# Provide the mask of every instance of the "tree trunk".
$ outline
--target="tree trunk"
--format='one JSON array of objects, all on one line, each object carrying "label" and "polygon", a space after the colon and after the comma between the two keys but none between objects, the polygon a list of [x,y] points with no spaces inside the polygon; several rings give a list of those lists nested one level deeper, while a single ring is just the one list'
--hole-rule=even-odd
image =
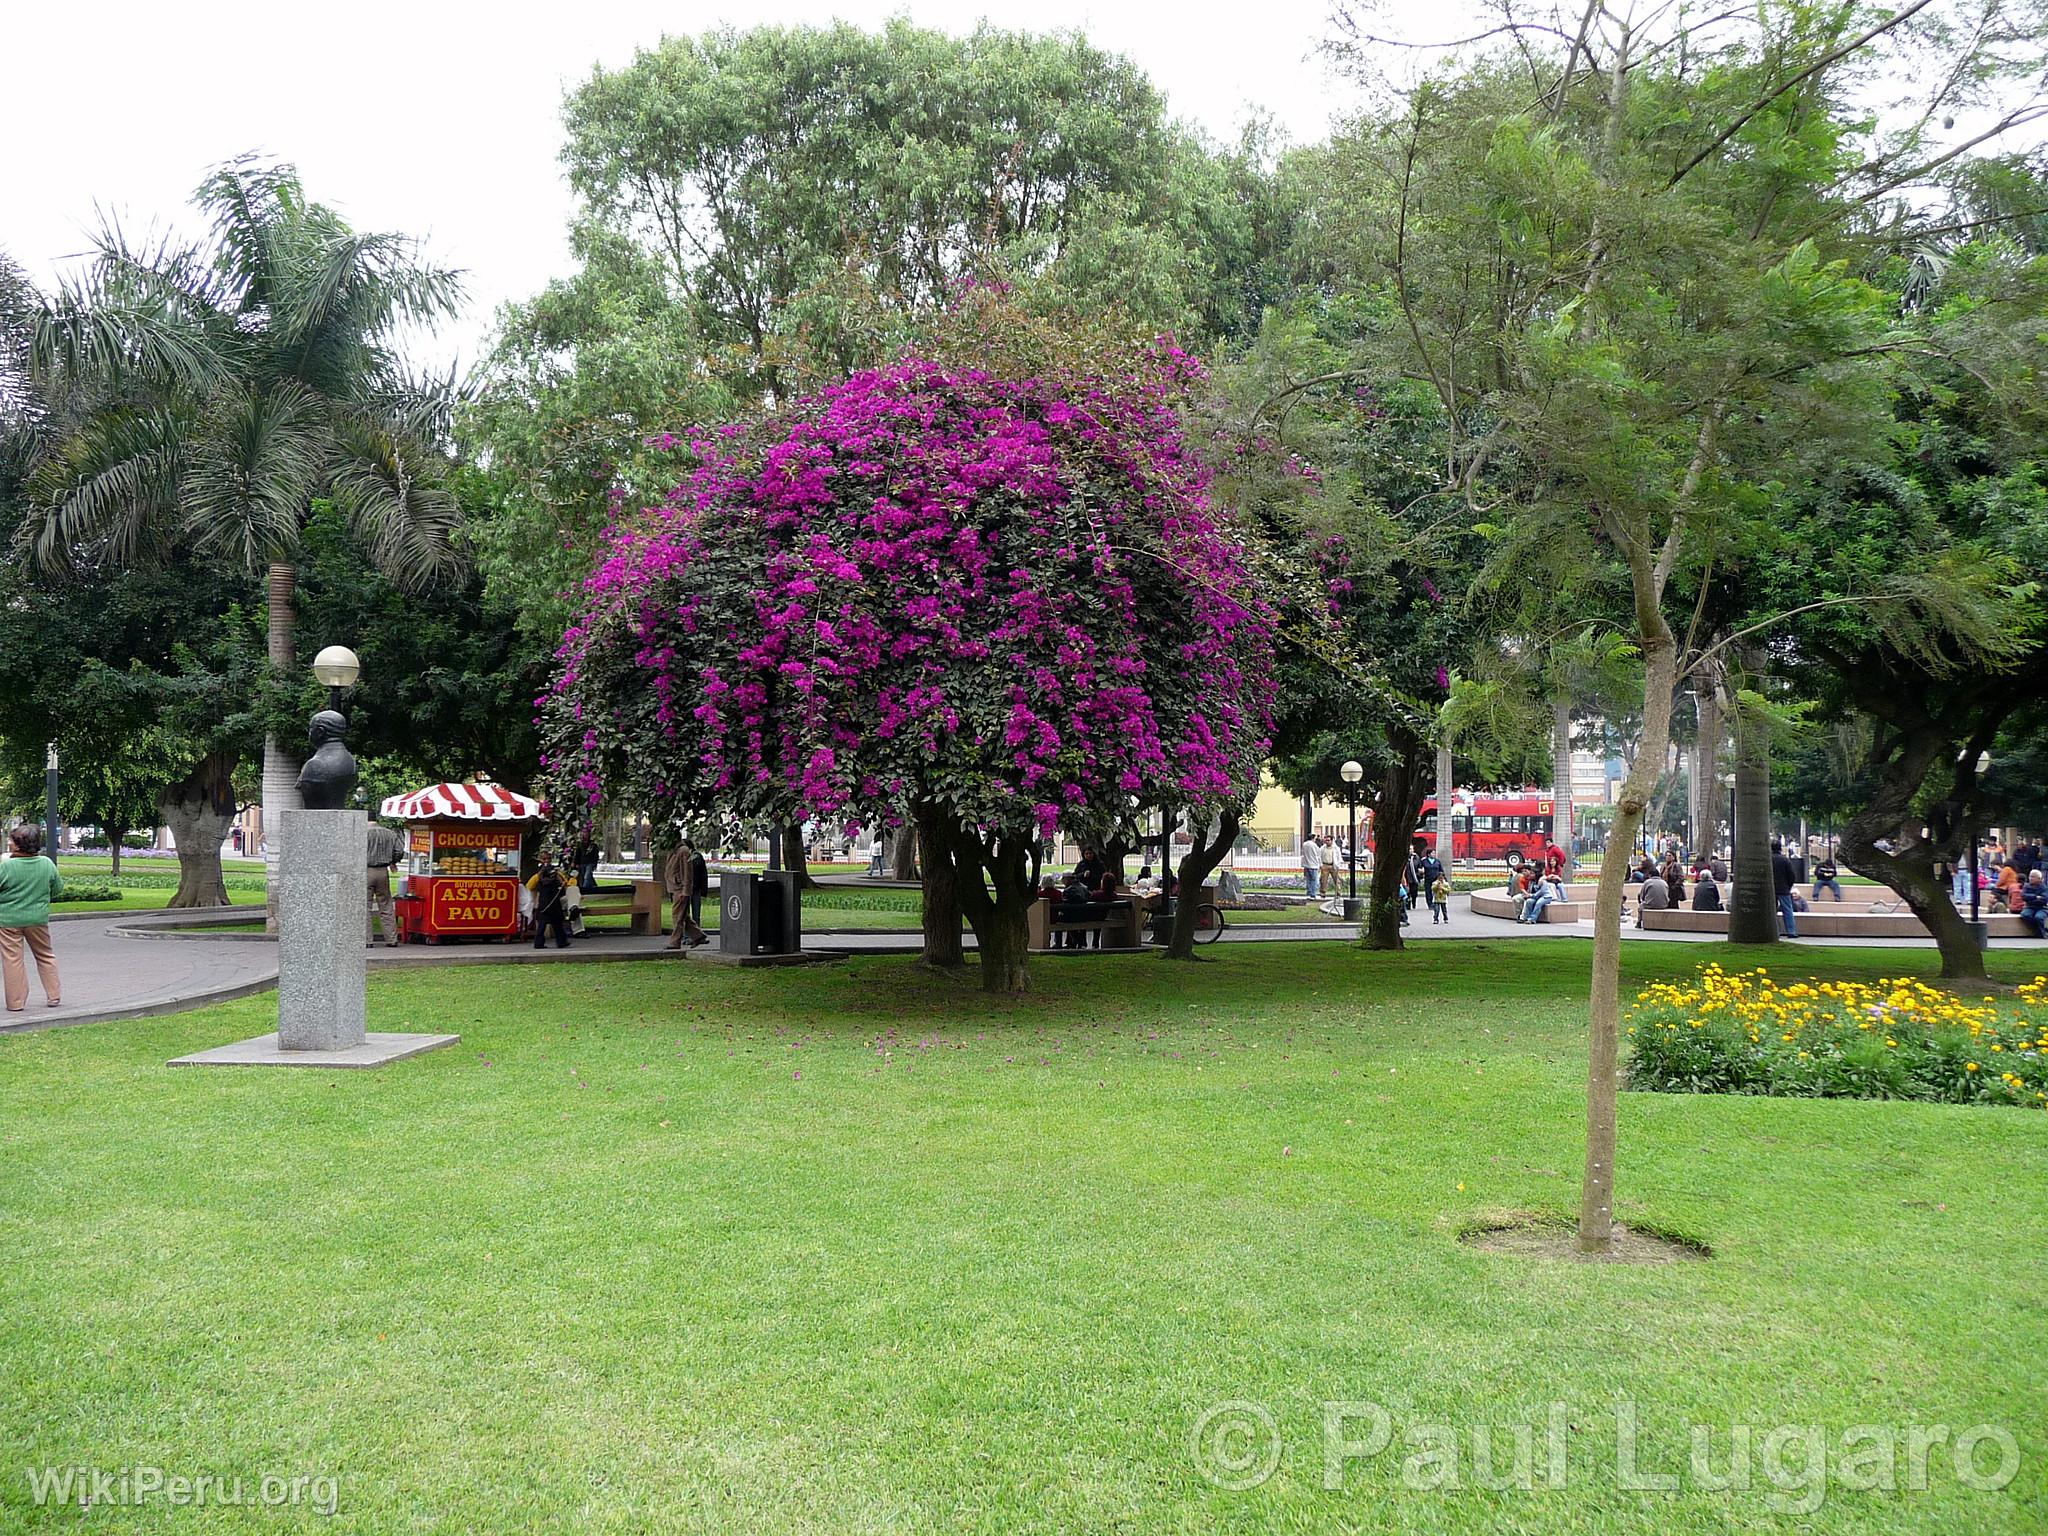
[{"label": "tree trunk", "polygon": [[976,937],[983,991],[1015,995],[1028,989],[1028,905],[1036,896],[1039,838],[998,835],[986,838],[973,828],[944,825],[948,814],[940,809],[925,826],[946,833],[957,875],[956,888],[961,910]]},{"label": "tree trunk", "polygon": [[798,875],[798,886],[803,889],[819,889],[819,882],[809,874],[802,824],[784,825],[781,831],[784,868]]},{"label": "tree trunk", "polygon": [[[1987,977],[1985,957],[1965,916],[1956,909],[1948,882],[1936,869],[1937,863],[1952,864],[1966,857],[1967,837],[1950,809],[1957,795],[1974,784],[1973,763],[1994,730],[1966,744],[1958,760],[1954,740],[1931,724],[1890,744],[1863,807],[1842,829],[1838,844],[1839,856],[1851,869],[1880,881],[1897,893],[1928,929],[1938,945],[1943,978],[1981,980]],[[1934,839],[1919,837],[1919,818],[1907,816],[1932,771],[1945,757],[1951,764],[1950,800],[1932,806]],[[1875,847],[1879,838],[1894,840],[1892,853]]]},{"label": "tree trunk", "polygon": [[[1436,855],[1448,873],[1455,865],[1455,849],[1451,805],[1455,790],[1453,756],[1450,746],[1444,743],[1437,748],[1435,765],[1437,814]],[[1412,817],[1402,824],[1405,829],[1400,844],[1400,852],[1405,859],[1416,818]],[[1397,923],[1392,944],[1372,947],[1400,948]],[[1420,799],[1416,801],[1419,815]]]},{"label": "tree trunk", "polygon": [[105,829],[109,836],[109,846],[111,865],[111,874],[117,883],[120,871],[126,833],[131,829],[124,826],[109,825]]},{"label": "tree trunk", "polygon": [[[896,830],[889,852],[891,878],[901,882],[919,879],[919,835],[915,822],[908,822]],[[957,933],[957,904],[955,904],[955,929]]]},{"label": "tree trunk", "polygon": [[965,964],[958,871],[955,867],[950,839],[944,833],[943,812],[932,806],[918,806],[914,828],[908,824],[899,834],[899,851],[905,841],[922,854],[915,862],[922,867],[922,924],[924,941],[921,963],[932,968],[957,972]]},{"label": "tree trunk", "polygon": [[1214,836],[1206,844],[1197,835],[1180,866],[1170,937],[1163,959],[1193,961],[1202,886],[1234,844],[1242,825],[1241,811],[1234,806],[1224,810],[1216,819]]},{"label": "tree trunk", "polygon": [[232,779],[236,759],[230,753],[216,753],[202,760],[183,780],[165,789],[159,797],[159,814],[175,838],[180,870],[178,887],[168,905],[172,908],[203,908],[229,905],[220,858],[219,847],[236,810]]},{"label": "tree trunk", "polygon": [[[1732,943],[1767,945],[1778,942],[1779,930],[1770,844],[1770,772],[1768,726],[1754,711],[1742,708],[1733,679],[1724,684],[1724,703],[1735,736],[1735,838],[1727,935]],[[1745,669],[1753,669],[1759,659],[1752,652],[1744,656]]]},{"label": "tree trunk", "polygon": [[1573,832],[1573,782],[1572,767],[1571,702],[1568,696],[1561,695],[1553,700],[1553,839],[1566,855],[1564,880],[1570,882],[1576,863]]},{"label": "tree trunk", "polygon": [[603,824],[603,845],[601,851],[603,862],[615,865],[623,861],[623,841],[622,812],[614,806],[606,814]]},{"label": "tree trunk", "polygon": [[1620,1019],[1619,983],[1622,900],[1629,860],[1613,853],[1634,846],[1667,754],[1676,663],[1674,641],[1653,597],[1646,597],[1638,572],[1638,620],[1645,671],[1642,737],[1616,805],[1608,853],[1602,860],[1595,915],[1595,940],[1590,994],[1587,1130],[1577,1245],[1586,1253],[1608,1253],[1612,1242]]},{"label": "tree trunk", "polygon": [[[1389,729],[1389,744],[1394,750],[1372,809],[1375,838],[1375,857],[1361,935],[1364,948],[1395,951],[1404,947],[1401,930],[1405,907],[1399,893],[1406,859],[1411,849],[1429,783],[1425,773],[1430,748],[1420,738],[1397,726]],[[1436,775],[1438,782],[1438,849],[1443,849],[1449,823],[1449,799],[1441,787],[1450,779],[1449,748],[1436,749]],[[1440,850],[1437,855],[1449,874],[1451,863]]]},{"label": "tree trunk", "polygon": [[1694,691],[1697,727],[1691,765],[1693,839],[1695,856],[1710,858],[1720,849],[1719,829],[1721,800],[1719,777],[1720,745],[1722,732],[1718,667],[1700,677]]},{"label": "tree trunk", "polygon": [[[283,839],[283,813],[303,804],[295,783],[303,763],[294,752],[286,749],[274,736],[267,734],[264,742],[261,799],[266,839],[266,932],[277,932],[278,871]],[[266,595],[267,657],[274,674],[281,679],[289,676],[295,663],[295,569],[288,563],[274,562],[268,566]],[[214,862],[218,870],[217,847]]]}]

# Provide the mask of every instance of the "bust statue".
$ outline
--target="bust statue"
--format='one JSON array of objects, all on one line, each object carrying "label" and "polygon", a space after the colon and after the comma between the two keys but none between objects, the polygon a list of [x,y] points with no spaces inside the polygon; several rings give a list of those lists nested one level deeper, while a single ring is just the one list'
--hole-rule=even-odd
[{"label": "bust statue", "polygon": [[344,743],[347,721],[337,710],[321,710],[310,721],[309,742],[313,749],[295,784],[307,809],[340,810],[348,808],[358,778],[356,762]]}]

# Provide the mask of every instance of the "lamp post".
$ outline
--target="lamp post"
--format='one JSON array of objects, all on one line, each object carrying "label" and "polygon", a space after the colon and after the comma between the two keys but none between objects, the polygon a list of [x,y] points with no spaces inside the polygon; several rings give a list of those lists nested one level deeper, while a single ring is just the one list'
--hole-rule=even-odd
[{"label": "lamp post", "polygon": [[1738,849],[1736,819],[1736,777],[1731,773],[1723,776],[1723,782],[1728,789],[1729,821],[1729,853],[1731,867],[1735,859]]},{"label": "lamp post", "polygon": [[[1980,918],[1980,836],[1973,819],[1971,824],[1969,877],[1970,887],[1970,926],[1980,948],[1988,948],[1988,925]],[[1990,752],[1981,752],[1975,764],[1975,776],[1980,778],[1987,773],[1991,764]]]},{"label": "lamp post", "polygon": [[58,852],[59,834],[59,758],[55,741],[48,743],[46,753],[46,809],[45,848],[53,860]]},{"label": "lamp post", "polygon": [[1356,760],[1348,760],[1341,765],[1340,774],[1347,787],[1349,819],[1348,849],[1349,865],[1349,893],[1345,903],[1345,920],[1354,922],[1360,918],[1360,905],[1357,890],[1358,850],[1357,786],[1363,775],[1363,765]]}]

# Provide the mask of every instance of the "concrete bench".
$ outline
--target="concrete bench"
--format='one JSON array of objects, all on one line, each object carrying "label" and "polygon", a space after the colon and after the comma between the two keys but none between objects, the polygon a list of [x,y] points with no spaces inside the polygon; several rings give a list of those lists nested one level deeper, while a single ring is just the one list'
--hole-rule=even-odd
[{"label": "concrete bench", "polygon": [[[1471,907],[1474,914],[1510,920],[1518,920],[1514,900],[1504,893],[1477,892],[1471,895]],[[1595,905],[1590,896],[1586,899],[1555,902],[1545,909],[1542,920],[1546,923],[1573,923],[1594,917]]]},{"label": "concrete bench", "polygon": [[663,910],[665,895],[660,882],[649,879],[634,880],[630,894],[603,890],[585,896],[582,909],[585,916],[630,913],[630,930],[634,935],[650,936],[664,933]]},{"label": "concrete bench", "polygon": [[1103,950],[1142,948],[1142,914],[1135,900],[1120,899],[1107,903],[1090,903],[1101,913],[1084,919],[1062,919],[1058,917],[1056,904],[1042,897],[1027,908],[1027,943],[1030,950],[1036,952],[1056,952],[1055,938],[1074,933],[1100,932]]},{"label": "concrete bench", "polygon": [[[1810,910],[1796,915],[1800,937],[1877,937],[1932,938],[1928,930],[1910,910],[1890,912]],[[1644,913],[1642,925],[1647,930],[1727,933],[1727,913],[1671,909]],[[2032,935],[2016,915],[1996,915],[1986,918],[1988,934],[1993,937],[2027,937]]]}]

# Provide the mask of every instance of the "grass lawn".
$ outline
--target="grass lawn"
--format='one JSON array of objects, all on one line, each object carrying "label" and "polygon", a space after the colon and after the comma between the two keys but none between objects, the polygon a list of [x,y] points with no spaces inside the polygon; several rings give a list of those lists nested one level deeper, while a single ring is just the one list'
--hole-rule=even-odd
[{"label": "grass lawn", "polygon": [[[159,910],[167,907],[178,883],[178,866],[175,859],[124,857],[118,878],[113,875],[110,859],[104,855],[65,855],[56,860],[61,876],[70,887],[103,886],[118,890],[117,899],[90,902],[66,901],[54,905],[55,914],[107,911]],[[223,859],[224,876],[232,903],[262,905],[266,882],[261,860]]]},{"label": "grass lawn", "polygon": [[[1221,946],[1197,967],[1121,956],[1037,966],[1032,996],[998,1001],[894,959],[749,973],[671,963],[408,972],[371,978],[372,1029],[460,1029],[459,1046],[373,1073],[165,1069],[167,1057],[272,1028],[276,1003],[262,996],[190,1014],[0,1038],[0,1384],[9,1453],[0,1470],[0,1530],[70,1528],[79,1511],[33,1508],[26,1471],[49,1464],[337,1477],[339,1511],[152,1508],[127,1528],[388,1531],[993,1531],[2038,1532],[2048,1525],[2040,1339],[2048,1319],[2048,1114],[1893,1103],[1623,1095],[1620,1214],[1712,1244],[1708,1262],[1596,1268],[1471,1251],[1456,1234],[1489,1214],[1572,1210],[1582,1134],[1584,942],[1423,944],[1394,957],[1333,945]],[[1923,1492],[1845,1487],[1836,1450],[1856,1426],[1904,1427],[2007,1428],[2021,1464],[2002,1492],[1967,1489],[1938,1449]],[[1644,1470],[1685,1470],[1690,1425],[1711,1426],[1714,1471],[1744,1424],[1758,1445],[1750,1490],[1646,1492],[1618,1486],[1617,1420],[1633,1412]],[[1191,1437],[1211,1407],[1234,1399],[1268,1413],[1283,1447],[1270,1479],[1237,1491],[1204,1479]],[[1325,1488],[1324,1402],[1383,1404],[1396,1438]],[[1868,976],[1933,965],[1922,952],[1805,950],[1771,957],[1783,973]],[[1803,1497],[1766,1482],[1761,1446],[1779,1424],[1820,1426],[1830,1482],[1815,1487],[1802,1445],[1781,1450]],[[1505,1470],[1516,1424],[1535,1426],[1535,1490],[1473,1488],[1479,1429]],[[1627,945],[1632,984],[1712,960],[1748,964],[1727,946]],[[1462,1491],[1407,1488],[1431,1423],[1457,1435]],[[1569,1445],[1563,1489],[1545,1486],[1551,1404]]]}]

